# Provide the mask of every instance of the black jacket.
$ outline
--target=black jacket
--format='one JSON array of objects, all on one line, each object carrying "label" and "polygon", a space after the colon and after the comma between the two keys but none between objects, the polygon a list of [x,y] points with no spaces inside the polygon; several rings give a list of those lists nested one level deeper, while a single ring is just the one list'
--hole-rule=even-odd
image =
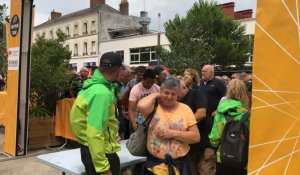
[{"label": "black jacket", "polygon": [[147,169],[153,167],[162,163],[164,163],[168,165],[168,169],[169,175],[175,175],[175,171],[173,167],[174,165],[179,171],[180,175],[190,175],[191,173],[190,167],[189,166],[188,155],[174,159],[169,155],[167,154],[165,155],[166,159],[163,159],[165,160],[156,157],[148,153],[147,158],[145,165],[145,175],[153,175],[154,173],[148,171]]}]

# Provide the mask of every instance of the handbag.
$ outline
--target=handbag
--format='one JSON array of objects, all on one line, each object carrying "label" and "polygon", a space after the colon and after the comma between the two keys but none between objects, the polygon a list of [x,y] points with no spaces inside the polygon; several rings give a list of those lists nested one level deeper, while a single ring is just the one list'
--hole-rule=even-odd
[{"label": "handbag", "polygon": [[149,125],[156,111],[158,105],[158,101],[156,98],[153,111],[150,113],[145,122],[143,125],[138,125],[137,130],[132,134],[130,136],[126,143],[126,146],[130,153],[135,156],[143,156],[145,157],[147,153],[147,149],[146,145],[147,139],[147,133]]}]

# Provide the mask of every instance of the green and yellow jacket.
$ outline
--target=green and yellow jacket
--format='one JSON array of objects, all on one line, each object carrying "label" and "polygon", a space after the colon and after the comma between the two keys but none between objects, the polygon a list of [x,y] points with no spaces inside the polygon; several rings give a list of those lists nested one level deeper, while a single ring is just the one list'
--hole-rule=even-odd
[{"label": "green and yellow jacket", "polygon": [[[235,100],[231,99],[226,99],[226,100],[219,104],[217,109],[217,113],[214,118],[214,123],[210,134],[209,135],[210,142],[213,147],[218,148],[217,153],[217,162],[221,163],[220,158],[220,150],[219,146],[221,142],[222,135],[224,127],[226,123],[226,118],[224,114],[228,112],[228,113],[233,119],[233,120],[237,121],[241,120],[242,117],[245,112],[247,112],[247,110],[240,101]],[[230,110],[233,109],[235,110]],[[249,127],[249,122],[248,125]]]},{"label": "green and yellow jacket", "polygon": [[105,154],[115,153],[121,149],[120,144],[115,140],[118,135],[118,121],[115,115],[115,97],[114,93],[115,85],[105,79],[99,70],[96,70],[94,73],[93,78],[85,81],[83,88],[79,93],[72,107],[70,115],[70,122],[73,134],[77,139],[79,143],[88,147],[91,154],[92,160],[97,173],[109,171],[110,167],[108,160]]}]

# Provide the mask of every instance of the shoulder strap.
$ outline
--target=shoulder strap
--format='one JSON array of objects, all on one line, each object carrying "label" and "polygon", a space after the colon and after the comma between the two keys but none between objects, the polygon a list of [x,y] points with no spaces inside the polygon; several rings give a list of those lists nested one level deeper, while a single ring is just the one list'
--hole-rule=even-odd
[{"label": "shoulder strap", "polygon": [[148,128],[150,123],[156,112],[158,105],[158,100],[156,97],[155,101],[154,108],[152,112],[150,113],[148,117],[147,117],[145,130],[147,130],[147,128]]},{"label": "shoulder strap", "polygon": [[226,121],[226,123],[227,123],[233,120],[229,114],[229,110],[228,112],[223,113],[225,117]]},{"label": "shoulder strap", "polygon": [[246,123],[247,123],[248,119],[249,121],[250,115],[250,111],[249,113],[248,111],[244,113],[240,121]]}]

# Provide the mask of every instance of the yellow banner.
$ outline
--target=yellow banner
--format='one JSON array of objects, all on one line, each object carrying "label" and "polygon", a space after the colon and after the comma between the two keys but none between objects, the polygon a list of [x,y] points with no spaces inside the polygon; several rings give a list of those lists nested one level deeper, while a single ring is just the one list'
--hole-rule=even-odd
[{"label": "yellow banner", "polygon": [[0,93],[0,102],[1,106],[0,111],[0,124],[3,124],[5,127],[5,132],[4,151],[12,156],[16,156],[16,142],[17,120],[17,107],[18,85],[18,79],[19,73],[18,69],[19,64],[20,44],[21,22],[21,0],[11,0],[10,7],[10,19],[9,23],[6,23],[7,44],[8,58],[8,62],[7,85],[7,91]]},{"label": "yellow banner", "polygon": [[297,0],[293,1],[289,0],[257,0],[257,9],[255,33],[253,72],[253,87],[252,110],[248,172],[249,174],[262,175],[270,174],[271,175],[293,175],[300,174],[300,142],[299,138],[300,130],[299,114],[300,104],[300,82],[298,77],[300,74],[300,55],[299,10],[300,5]]}]

